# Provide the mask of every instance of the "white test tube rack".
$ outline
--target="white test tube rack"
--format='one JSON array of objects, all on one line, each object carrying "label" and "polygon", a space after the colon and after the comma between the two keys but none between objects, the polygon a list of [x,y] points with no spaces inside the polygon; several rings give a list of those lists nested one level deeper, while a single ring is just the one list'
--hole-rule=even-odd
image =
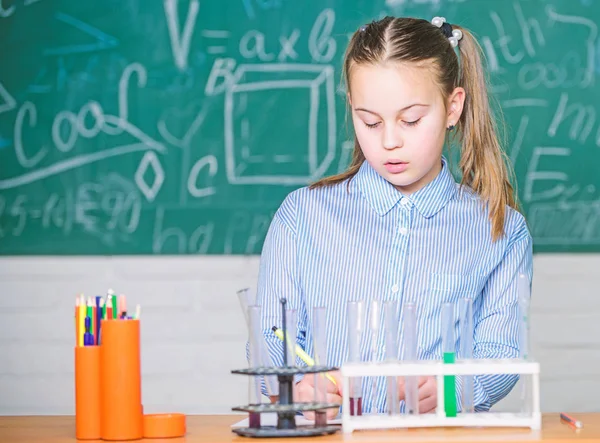
[{"label": "white test tube rack", "polygon": [[[350,392],[350,377],[435,376],[437,380],[437,405],[436,412],[416,415],[403,414],[389,415],[385,413],[376,414],[350,415],[350,398],[345,394],[343,398],[342,425],[343,433],[351,433],[356,430],[427,427],[522,427],[537,430],[541,429],[540,395],[539,380],[540,366],[538,362],[515,359],[474,359],[470,360],[458,360],[454,363],[450,364],[435,360],[430,360],[415,362],[376,362],[344,363],[341,368],[343,392]],[[456,417],[446,417],[444,406],[444,375],[462,376],[467,375],[482,375],[484,374],[518,374],[531,376],[531,405],[528,413],[484,412],[457,412]]]}]

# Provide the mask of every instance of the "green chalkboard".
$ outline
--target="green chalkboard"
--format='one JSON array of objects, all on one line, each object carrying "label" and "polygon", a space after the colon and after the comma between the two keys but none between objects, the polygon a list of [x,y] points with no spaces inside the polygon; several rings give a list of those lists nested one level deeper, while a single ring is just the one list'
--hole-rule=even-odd
[{"label": "green chalkboard", "polygon": [[344,0],[102,0],[1,0],[0,19],[0,255],[71,254],[259,254],[272,215],[287,193],[322,176],[344,170],[351,154],[351,128],[347,126],[343,90],[340,86],[342,55],[350,34],[360,25],[385,15],[408,15],[430,19],[438,14],[477,33],[487,57],[493,90],[505,114],[508,131],[507,149],[516,166],[519,194],[533,234],[536,252],[600,251],[600,129],[596,109],[600,97],[597,77],[600,67],[598,28],[600,4],[591,0]]}]

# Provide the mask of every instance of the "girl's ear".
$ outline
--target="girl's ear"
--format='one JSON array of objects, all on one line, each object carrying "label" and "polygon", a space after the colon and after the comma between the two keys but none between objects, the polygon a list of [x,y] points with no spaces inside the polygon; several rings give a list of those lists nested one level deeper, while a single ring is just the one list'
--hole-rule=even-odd
[{"label": "girl's ear", "polygon": [[350,106],[351,108],[352,104],[351,97],[349,91],[347,94],[347,99],[348,103]]},{"label": "girl's ear", "polygon": [[465,90],[461,87],[457,87],[450,95],[448,99],[448,108],[447,122],[446,127],[455,126],[458,122],[462,114],[465,99],[466,95]]}]

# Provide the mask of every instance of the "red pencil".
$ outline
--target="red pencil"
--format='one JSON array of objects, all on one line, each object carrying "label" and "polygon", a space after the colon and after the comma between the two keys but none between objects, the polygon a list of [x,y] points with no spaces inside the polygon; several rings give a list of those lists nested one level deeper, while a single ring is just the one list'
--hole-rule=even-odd
[{"label": "red pencil", "polygon": [[560,416],[561,420],[565,421],[576,428],[583,428],[583,423],[580,421],[565,413],[560,413]]},{"label": "red pencil", "polygon": [[126,316],[127,312],[126,299],[124,294],[119,295],[119,309],[117,317],[122,318]]}]

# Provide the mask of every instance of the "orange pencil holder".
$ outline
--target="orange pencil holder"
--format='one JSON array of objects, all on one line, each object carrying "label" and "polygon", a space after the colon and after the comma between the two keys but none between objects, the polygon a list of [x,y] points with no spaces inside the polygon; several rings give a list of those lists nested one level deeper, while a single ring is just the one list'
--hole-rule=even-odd
[{"label": "orange pencil holder", "polygon": [[76,346],[74,359],[75,365],[75,400],[76,438],[80,440],[95,440],[100,439],[101,435],[100,422],[101,418],[100,405],[101,386],[100,367],[100,350],[98,346]]},{"label": "orange pencil holder", "polygon": [[100,337],[100,376],[102,380],[102,387],[100,397],[101,412],[100,417],[101,439],[106,440],[134,440],[143,438],[143,413],[141,397],[140,320],[126,319],[110,319],[102,321]]}]

